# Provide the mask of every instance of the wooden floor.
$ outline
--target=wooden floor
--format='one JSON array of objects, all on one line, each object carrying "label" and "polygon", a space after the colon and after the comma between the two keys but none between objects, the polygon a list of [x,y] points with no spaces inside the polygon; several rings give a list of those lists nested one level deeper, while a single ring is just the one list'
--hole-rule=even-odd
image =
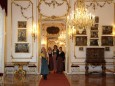
[{"label": "wooden floor", "polygon": [[[101,75],[93,75],[95,74],[87,76],[83,75],[66,75],[71,85],[72,86],[115,86],[115,75],[107,75],[102,77]],[[4,76],[4,84],[0,84],[0,86],[39,86],[39,82],[41,77],[40,75],[28,75],[24,77],[23,78],[18,76],[16,77],[15,77],[12,75],[8,75]]]}]

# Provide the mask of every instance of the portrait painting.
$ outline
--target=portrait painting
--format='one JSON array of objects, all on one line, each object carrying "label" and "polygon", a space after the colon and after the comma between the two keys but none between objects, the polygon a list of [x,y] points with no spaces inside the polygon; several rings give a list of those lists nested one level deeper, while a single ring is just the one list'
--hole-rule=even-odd
[{"label": "portrait painting", "polygon": [[18,42],[26,42],[27,40],[26,36],[27,34],[26,29],[18,29]]},{"label": "portrait painting", "polygon": [[102,26],[102,34],[105,35],[112,35],[113,27],[114,26]]},{"label": "portrait painting", "polygon": [[98,46],[98,39],[90,39],[90,46]]},{"label": "portrait painting", "polygon": [[76,39],[76,44],[75,42],[76,46],[87,46],[87,36],[77,36]]},{"label": "portrait painting", "polygon": [[100,26],[98,24],[94,24],[91,28],[91,30],[98,30],[98,26]]},{"label": "portrait painting", "polygon": [[29,53],[29,43],[15,43],[15,53]]},{"label": "portrait painting", "polygon": [[91,38],[98,38],[98,31],[91,31]]},{"label": "portrait painting", "polygon": [[18,21],[18,28],[27,28],[27,21]]},{"label": "portrait painting", "polygon": [[99,16],[95,16],[95,23],[99,23]]}]

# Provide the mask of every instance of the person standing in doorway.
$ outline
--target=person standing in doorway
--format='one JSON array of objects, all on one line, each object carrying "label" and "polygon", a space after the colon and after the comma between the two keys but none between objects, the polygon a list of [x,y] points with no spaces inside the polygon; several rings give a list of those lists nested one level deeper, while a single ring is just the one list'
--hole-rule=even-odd
[{"label": "person standing in doorway", "polygon": [[54,45],[54,48],[52,54],[53,52],[53,65],[54,67],[53,72],[56,73],[57,71],[57,59],[59,52],[57,45]]},{"label": "person standing in doorway", "polygon": [[59,47],[59,54],[57,60],[57,73],[62,73],[65,69],[65,54],[62,50],[62,47]]},{"label": "person standing in doorway", "polygon": [[47,53],[45,47],[42,47],[40,57],[41,55],[41,75],[42,75],[44,80],[47,80],[47,75],[49,74],[48,63]]},{"label": "person standing in doorway", "polygon": [[51,47],[48,47],[48,51],[47,52],[49,60],[49,64],[48,67],[49,65],[49,69],[52,73],[54,67],[53,66],[53,62],[52,51]]}]

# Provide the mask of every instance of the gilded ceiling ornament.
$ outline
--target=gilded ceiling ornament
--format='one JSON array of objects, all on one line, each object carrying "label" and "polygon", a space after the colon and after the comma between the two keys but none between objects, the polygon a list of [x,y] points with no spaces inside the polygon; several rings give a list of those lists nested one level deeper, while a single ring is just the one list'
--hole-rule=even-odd
[{"label": "gilded ceiling ornament", "polygon": [[49,6],[49,8],[52,4],[54,9],[56,5],[59,6],[63,5],[64,2],[65,1],[63,0],[62,0],[63,2],[61,3],[60,3],[55,0],[50,1],[52,2],[46,2],[46,0],[43,0],[45,4]]}]

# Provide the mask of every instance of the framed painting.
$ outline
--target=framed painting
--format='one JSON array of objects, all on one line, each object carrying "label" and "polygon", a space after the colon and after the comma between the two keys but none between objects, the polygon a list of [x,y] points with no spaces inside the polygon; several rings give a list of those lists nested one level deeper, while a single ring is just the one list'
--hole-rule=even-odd
[{"label": "framed painting", "polygon": [[98,31],[91,31],[91,38],[98,38]]},{"label": "framed painting", "polygon": [[18,42],[26,42],[27,41],[27,37],[25,36],[27,36],[27,32],[26,29],[18,29]]},{"label": "framed painting", "polygon": [[29,43],[15,43],[15,53],[29,53]]},{"label": "framed painting", "polygon": [[95,23],[99,23],[99,16],[95,16]]},{"label": "framed painting", "polygon": [[105,35],[112,35],[113,30],[113,26],[102,26],[102,34]]},{"label": "framed painting", "polygon": [[27,28],[27,21],[18,21],[18,28]]},{"label": "framed painting", "polygon": [[98,30],[98,24],[94,24],[91,28],[91,30]]},{"label": "framed painting", "polygon": [[90,39],[90,46],[98,46],[98,39]]},{"label": "framed painting", "polygon": [[113,36],[102,36],[101,41],[102,44],[100,45],[105,46],[113,46]]},{"label": "framed painting", "polygon": [[77,35],[76,40],[75,42],[77,43],[75,43],[77,47],[78,46],[87,46],[87,36],[78,36]]},{"label": "framed painting", "polygon": [[110,47],[105,47],[105,51],[110,51]]},{"label": "framed painting", "polygon": [[84,50],[83,47],[79,47],[79,51],[83,51]]}]

